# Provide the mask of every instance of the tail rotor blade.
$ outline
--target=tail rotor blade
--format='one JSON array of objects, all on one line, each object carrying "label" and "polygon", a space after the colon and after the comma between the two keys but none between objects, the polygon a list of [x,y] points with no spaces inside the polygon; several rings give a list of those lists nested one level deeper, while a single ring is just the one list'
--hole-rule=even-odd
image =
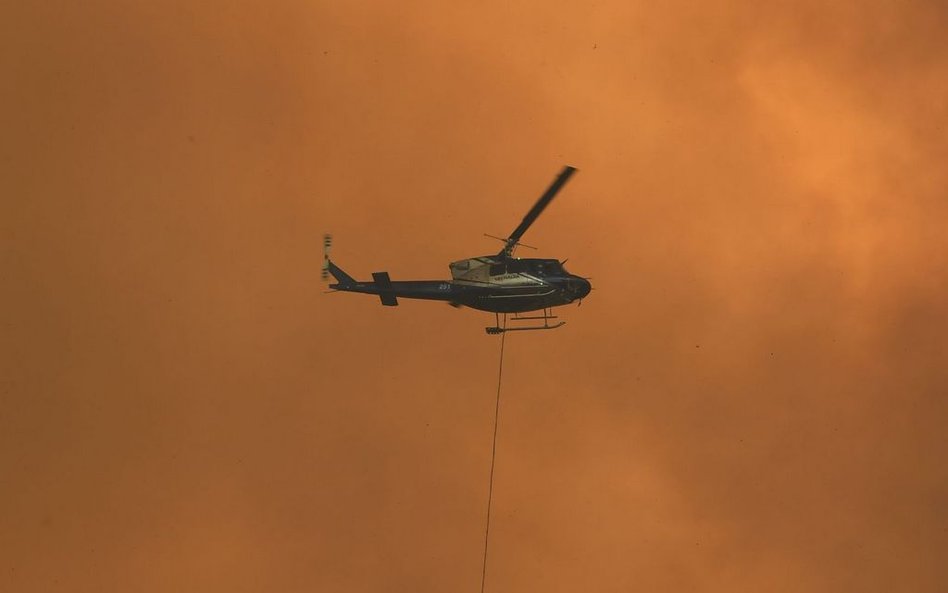
[{"label": "tail rotor blade", "polygon": [[328,281],[329,275],[330,252],[332,243],[332,236],[329,234],[324,234],[324,241],[323,245],[324,249],[324,260],[321,273],[321,277],[323,281]]}]

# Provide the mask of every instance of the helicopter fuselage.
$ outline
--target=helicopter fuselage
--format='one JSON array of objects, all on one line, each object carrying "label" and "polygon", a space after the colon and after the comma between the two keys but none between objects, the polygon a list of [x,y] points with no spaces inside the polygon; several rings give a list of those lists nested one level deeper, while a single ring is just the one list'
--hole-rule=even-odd
[{"label": "helicopter fuselage", "polygon": [[592,290],[589,281],[582,277],[569,274],[558,260],[502,258],[486,256],[451,263],[453,280],[425,280],[391,281],[386,273],[373,274],[374,282],[341,282],[330,285],[332,289],[378,295],[385,305],[397,305],[397,298],[407,298],[445,301],[456,306],[465,306],[479,310],[497,313],[519,313],[566,305],[585,297]]}]

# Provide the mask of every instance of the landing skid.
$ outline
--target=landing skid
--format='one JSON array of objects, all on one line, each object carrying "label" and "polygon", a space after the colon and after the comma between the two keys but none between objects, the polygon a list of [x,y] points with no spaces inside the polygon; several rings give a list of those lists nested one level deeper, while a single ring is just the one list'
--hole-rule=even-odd
[{"label": "landing skid", "polygon": [[[501,324],[500,315],[495,313],[495,326],[485,328],[487,334],[492,335],[502,334],[503,332],[516,331],[550,330],[558,328],[566,324],[565,320],[554,323],[550,322],[559,318],[554,316],[549,309],[544,309],[542,315],[534,316],[521,316],[515,315],[509,318],[505,313],[503,317],[503,324]],[[543,320],[543,325],[536,324],[518,327],[507,327],[507,320],[517,322]]]}]

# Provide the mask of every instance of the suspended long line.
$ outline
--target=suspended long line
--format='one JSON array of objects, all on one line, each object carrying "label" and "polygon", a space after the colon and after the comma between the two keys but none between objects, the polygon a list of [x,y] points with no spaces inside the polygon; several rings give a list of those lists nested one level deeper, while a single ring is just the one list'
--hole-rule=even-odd
[{"label": "suspended long line", "polygon": [[[481,589],[481,593],[484,593],[485,588],[489,538],[493,482],[497,440],[500,396],[501,392],[505,340],[506,332],[501,332],[501,341],[495,409],[489,483],[483,558]],[[506,313],[504,317],[503,327],[506,328]]]}]

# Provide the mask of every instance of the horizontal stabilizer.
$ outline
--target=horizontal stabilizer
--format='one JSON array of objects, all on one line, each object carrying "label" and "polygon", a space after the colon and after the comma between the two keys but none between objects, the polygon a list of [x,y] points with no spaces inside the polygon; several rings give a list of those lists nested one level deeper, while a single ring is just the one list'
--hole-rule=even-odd
[{"label": "horizontal stabilizer", "polygon": [[381,303],[386,306],[397,306],[398,304],[390,278],[387,272],[376,272],[371,275],[379,291]]}]

